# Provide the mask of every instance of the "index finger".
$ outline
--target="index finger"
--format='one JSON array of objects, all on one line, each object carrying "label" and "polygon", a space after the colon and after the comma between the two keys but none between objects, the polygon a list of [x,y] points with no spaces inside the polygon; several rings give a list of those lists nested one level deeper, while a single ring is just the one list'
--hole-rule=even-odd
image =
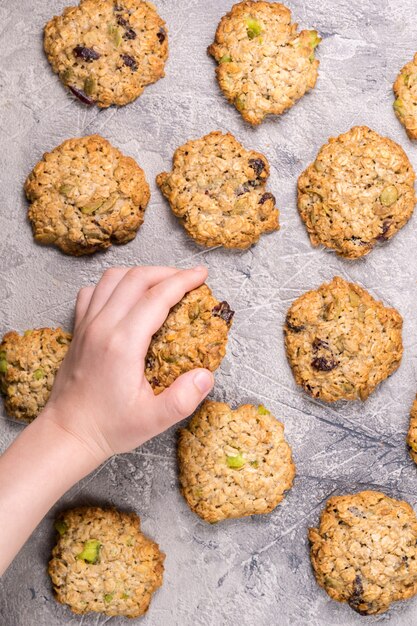
[{"label": "index finger", "polygon": [[208,274],[207,268],[201,267],[180,271],[149,289],[124,319],[121,325],[129,335],[129,341],[134,342],[140,352],[145,356],[152,337],[163,324],[168,316],[170,309],[182,299],[187,293],[203,284]]}]

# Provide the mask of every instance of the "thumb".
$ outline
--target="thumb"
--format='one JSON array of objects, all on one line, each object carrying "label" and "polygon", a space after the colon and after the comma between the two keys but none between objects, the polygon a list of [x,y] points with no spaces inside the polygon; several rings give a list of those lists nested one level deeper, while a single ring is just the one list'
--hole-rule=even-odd
[{"label": "thumb", "polygon": [[165,430],[175,423],[189,416],[197,407],[200,402],[205,398],[212,388],[214,384],[214,378],[212,373],[206,369],[199,368],[186,373],[177,378],[164,392],[156,397],[156,403],[155,412],[157,416],[158,427],[160,432]]}]

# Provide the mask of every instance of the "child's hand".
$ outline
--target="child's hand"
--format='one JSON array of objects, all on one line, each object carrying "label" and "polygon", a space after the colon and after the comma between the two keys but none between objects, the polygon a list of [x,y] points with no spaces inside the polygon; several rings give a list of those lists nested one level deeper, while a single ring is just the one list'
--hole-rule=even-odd
[{"label": "child's hand", "polygon": [[189,291],[201,285],[207,277],[207,270],[201,267],[189,270],[181,270],[165,267],[137,267],[133,268],[116,268],[106,271],[97,286],[81,289],[77,298],[74,336],[69,350],[59,370],[48,404],[38,419],[52,421],[77,439],[92,452],[99,461],[117,453],[130,451],[192,413],[213,386],[213,375],[206,369],[196,369],[181,376],[166,390],[156,397],[144,374],[144,361],[152,336],[163,324],[171,308]]}]

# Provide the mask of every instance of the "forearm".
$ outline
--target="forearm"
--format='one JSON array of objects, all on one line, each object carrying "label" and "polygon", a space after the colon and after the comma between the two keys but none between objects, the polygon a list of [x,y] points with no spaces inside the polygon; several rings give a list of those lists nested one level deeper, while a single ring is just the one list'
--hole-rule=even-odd
[{"label": "forearm", "polygon": [[96,468],[104,459],[94,452],[86,448],[83,443],[57,425],[47,414],[43,414],[27,427],[21,433],[0,459],[0,575],[4,571],[38,524],[53,505],[69,488]]}]

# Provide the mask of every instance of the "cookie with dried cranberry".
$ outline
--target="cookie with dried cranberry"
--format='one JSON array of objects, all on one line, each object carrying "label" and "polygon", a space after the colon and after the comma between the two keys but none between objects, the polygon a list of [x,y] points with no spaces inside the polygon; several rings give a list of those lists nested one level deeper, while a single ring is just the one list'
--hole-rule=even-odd
[{"label": "cookie with dried cranberry", "polygon": [[321,40],[316,30],[297,31],[297,24],[291,22],[291,13],[288,8],[278,2],[254,1],[245,1],[237,4],[222,18],[216,32],[215,41],[207,50],[218,63],[216,72],[219,85],[229,102],[233,104],[247,122],[256,125],[261,123],[268,114],[279,115],[294,105],[303,95],[314,87],[317,79],[319,62],[313,53]]},{"label": "cookie with dried cranberry", "polygon": [[79,256],[106,249],[113,244],[124,244],[133,239],[144,219],[144,213],[150,197],[150,190],[143,171],[133,158],[124,156],[120,151],[99,135],[69,139],[49,153],[44,154],[43,158],[34,168],[25,183],[25,192],[31,204],[28,212],[35,240],[43,244],[54,244],[67,254]]},{"label": "cookie with dried cranberry", "polygon": [[3,397],[5,409],[10,416],[26,422],[32,422],[44,407],[49,398],[56,374],[67,352],[71,339],[71,335],[61,329],[42,328],[25,331],[22,336],[13,331],[5,334],[0,344],[0,391]]},{"label": "cookie with dried cranberry", "polygon": [[139,0],[81,0],[80,5],[66,8],[60,16],[56,16],[48,22],[44,30],[44,49],[53,70],[76,97],[87,105],[95,104],[103,108],[113,105],[125,105],[140,96],[146,86],[157,81],[164,76],[164,68],[168,55],[168,38],[166,25],[150,2]]},{"label": "cookie with dried cranberry", "polygon": [[227,302],[219,302],[213,295],[209,287],[205,284],[187,293],[178,304],[173,307],[163,325],[152,338],[148,351],[145,363],[145,374],[155,393],[159,394],[182,374],[196,368],[206,368],[213,372],[218,368],[225,354],[229,331],[234,313],[230,308]]},{"label": "cookie with dried cranberry", "polygon": [[295,474],[295,467],[292,460],[291,449],[284,437],[284,426],[263,406],[244,405],[235,410],[221,402],[205,401],[186,427],[180,430],[178,447],[179,479],[182,493],[190,508],[205,521],[213,523],[226,519],[271,512],[283,499],[286,491],[291,488]]},{"label": "cookie with dried cranberry", "polygon": [[304,294],[293,303],[288,312],[284,329],[286,353],[296,381],[311,396],[329,402],[340,400],[365,400],[376,387],[399,367],[403,353],[402,338],[402,317],[395,309],[385,307],[382,302],[375,300],[365,289],[336,276],[332,281]]},{"label": "cookie with dried cranberry", "polygon": [[279,213],[275,206],[275,198],[265,187],[269,174],[269,165],[265,156],[256,152],[247,150],[229,133],[213,132],[200,139],[190,141],[176,150],[173,160],[173,168],[171,172],[158,174],[157,183],[168,200],[174,213],[180,220],[189,235],[198,243],[205,246],[219,246],[244,249],[257,242],[262,233],[267,233],[279,228]]},{"label": "cookie with dried cranberry", "polygon": [[394,84],[393,89],[395,94],[394,109],[396,115],[405,128],[409,138],[413,140],[417,140],[417,52],[412,61],[408,62],[401,70]]},{"label": "cookie with dried cranberry", "polygon": [[409,428],[407,436],[407,443],[409,450],[410,456],[417,465],[417,396],[413,404],[411,409],[410,416]]},{"label": "cookie with dried cranberry", "polygon": [[81,507],[61,513],[55,523],[58,539],[49,564],[49,572],[57,602],[68,605],[74,613],[83,614],[90,612],[98,612],[110,616],[124,616],[132,618],[141,616],[148,610],[153,594],[162,584],[165,555],[159,549],[158,545],[140,532],[140,518],[134,513],[127,513],[116,510],[88,507]]},{"label": "cookie with dried cranberry", "polygon": [[321,244],[335,251],[342,257],[356,259],[369,253],[377,243],[389,240],[407,223],[413,213],[416,200],[414,188],[415,174],[412,166],[403,149],[395,142],[363,126],[354,128],[336,138],[331,138],[320,150],[314,163],[301,174],[298,181],[298,209],[307,229],[312,244],[316,246]]},{"label": "cookie with dried cranberry", "polygon": [[407,502],[397,500],[375,491],[364,491],[356,494],[332,497],[327,501],[318,528],[309,528],[309,538],[311,545],[311,561],[317,582],[335,601],[347,603],[355,611],[362,615],[380,614],[388,610],[392,602],[412,598],[417,592],[417,520],[414,510]]}]

